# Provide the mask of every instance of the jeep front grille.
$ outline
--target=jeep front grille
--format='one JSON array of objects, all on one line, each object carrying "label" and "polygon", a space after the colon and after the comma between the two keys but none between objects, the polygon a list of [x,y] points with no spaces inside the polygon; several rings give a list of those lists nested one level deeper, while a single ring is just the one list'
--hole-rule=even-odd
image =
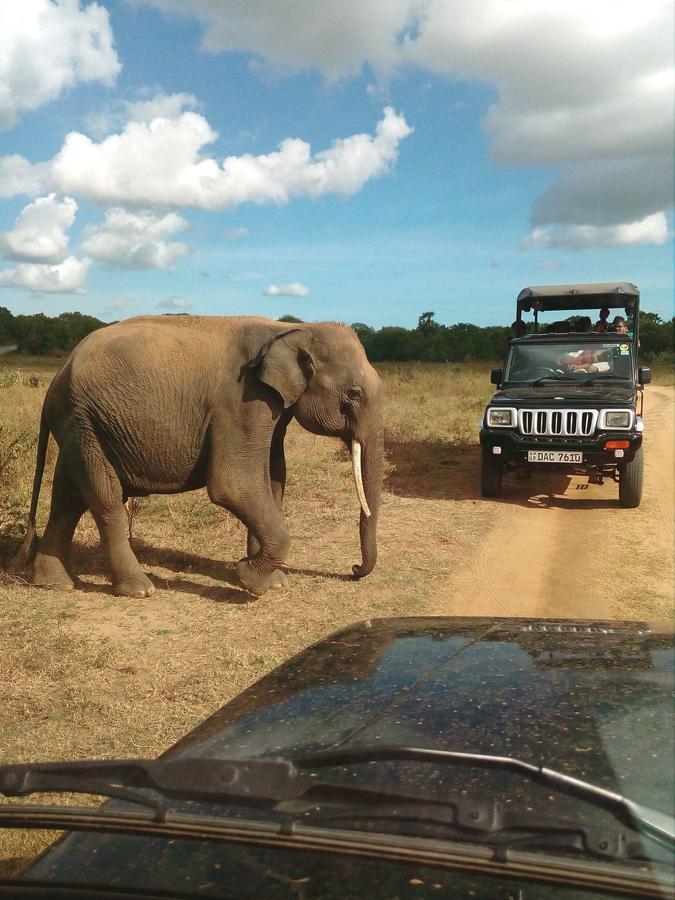
[{"label": "jeep front grille", "polygon": [[521,434],[528,436],[590,436],[595,430],[599,412],[593,409],[582,409],[578,410],[570,409],[520,409],[518,413],[518,423]]}]

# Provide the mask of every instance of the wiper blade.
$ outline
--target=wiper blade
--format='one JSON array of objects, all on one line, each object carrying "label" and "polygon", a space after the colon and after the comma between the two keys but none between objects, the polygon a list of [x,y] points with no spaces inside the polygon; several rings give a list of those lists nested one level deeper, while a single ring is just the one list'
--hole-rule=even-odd
[{"label": "wiper blade", "polygon": [[229,761],[220,759],[190,759],[164,760],[130,759],[37,763],[0,766],[0,794],[12,797],[22,797],[37,793],[80,793],[125,800],[154,808],[161,819],[166,807],[161,801],[139,792],[143,790],[155,791],[161,798],[194,801],[231,802],[243,801],[247,805],[271,806],[283,799],[296,797],[295,782],[298,772],[290,760],[271,758],[260,760]]},{"label": "wiper blade", "polygon": [[627,381],[631,380],[625,376],[619,376],[615,374],[605,372],[597,374],[590,373],[587,379],[582,382],[584,384],[591,384],[597,381],[608,380]]},{"label": "wiper blade", "polygon": [[569,381],[578,382],[579,378],[572,376],[561,373],[560,375],[556,374],[546,375],[536,379],[528,384],[531,387],[537,386],[547,381]]},{"label": "wiper blade", "polygon": [[[374,787],[362,787],[321,781],[306,771],[362,763],[394,760],[423,762],[446,766],[462,765],[513,772],[606,809],[629,827],[639,829],[671,849],[675,848],[675,824],[669,815],[641,805],[621,795],[557,771],[513,758],[474,753],[383,746],[379,747],[316,752],[285,758],[276,757],[240,760],[203,759],[147,760],[142,759],[41,763],[0,766],[0,793],[12,797],[49,792],[85,793],[122,799],[154,808],[160,821],[166,814],[166,804],[139,791],[146,789],[156,792],[161,798],[274,808],[279,809],[287,801],[333,802],[337,803],[360,802],[374,803],[412,798]],[[452,800],[443,796],[429,799],[432,803],[447,804]]]},{"label": "wiper blade", "polygon": [[619,794],[549,768],[532,764],[517,758],[453,751],[434,750],[411,747],[379,747],[322,751],[293,757],[293,763],[302,768],[321,768],[360,763],[396,760],[426,762],[444,765],[460,765],[514,772],[542,784],[606,809],[618,819],[633,828],[637,827],[671,849],[675,849],[675,820],[670,815],[635,802]]}]

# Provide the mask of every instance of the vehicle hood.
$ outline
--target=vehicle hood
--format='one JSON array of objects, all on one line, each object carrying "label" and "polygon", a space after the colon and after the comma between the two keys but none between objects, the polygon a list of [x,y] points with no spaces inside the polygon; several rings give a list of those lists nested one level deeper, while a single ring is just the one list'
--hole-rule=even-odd
[{"label": "vehicle hood", "polygon": [[[558,769],[665,811],[672,809],[673,772],[670,695],[673,681],[673,649],[671,628],[652,624],[480,618],[403,618],[365,621],[325,638],[281,666],[229,703],[171,748],[164,757],[243,758],[333,748],[398,745],[509,756]],[[287,885],[327,885],[309,896],[342,897],[345,884],[357,884],[355,896],[399,896],[399,885],[434,879],[442,895],[471,893],[473,887],[416,869],[395,873],[389,865],[321,855],[296,857],[257,848],[199,844],[197,852],[188,842],[106,835],[72,834],[53,846],[26,874],[35,879],[97,882],[123,875],[125,885],[180,888],[205,884],[204,894],[229,886],[231,896],[297,896]],[[432,795],[440,801],[469,796],[507,803],[529,815],[543,813],[579,827],[616,828],[616,823],[605,811],[566,797],[509,772],[408,762],[343,767],[321,775],[341,784],[378,785],[421,797]],[[505,896],[493,883],[484,896]],[[285,880],[270,888],[272,878]]]},{"label": "vehicle hood", "polygon": [[471,618],[403,618],[366,621],[336,634],[302,652],[236,698],[174,746],[166,755],[248,757],[352,746],[398,744],[508,756],[551,767],[620,792],[638,785],[642,802],[662,807],[673,771],[670,725],[670,691],[673,685],[673,640],[670,628],[637,623]]},{"label": "vehicle hood", "polygon": [[600,405],[633,404],[636,392],[634,387],[625,385],[611,385],[605,381],[583,387],[565,382],[566,383],[547,384],[535,387],[524,386],[520,387],[508,387],[496,392],[490,400],[490,405],[508,405],[518,402],[540,403],[552,405],[571,403],[596,407]]}]

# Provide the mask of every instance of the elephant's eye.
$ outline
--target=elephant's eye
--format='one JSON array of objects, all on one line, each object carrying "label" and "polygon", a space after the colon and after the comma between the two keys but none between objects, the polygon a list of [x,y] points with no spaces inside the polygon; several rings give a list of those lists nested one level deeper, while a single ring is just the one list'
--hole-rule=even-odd
[{"label": "elephant's eye", "polygon": [[347,416],[354,415],[363,397],[363,392],[361,388],[357,386],[353,386],[343,391],[340,405],[342,414]]}]

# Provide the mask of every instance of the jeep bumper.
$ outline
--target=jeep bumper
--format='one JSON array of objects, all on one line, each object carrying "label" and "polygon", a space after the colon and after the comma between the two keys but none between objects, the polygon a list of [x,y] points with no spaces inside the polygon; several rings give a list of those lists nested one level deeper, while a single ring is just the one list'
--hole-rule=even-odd
[{"label": "jeep bumper", "polygon": [[[504,463],[527,463],[529,450],[550,451],[578,451],[583,453],[583,463],[542,464],[548,468],[552,466],[574,470],[601,470],[607,467],[614,467],[631,461],[642,444],[642,433],[631,432],[603,431],[586,438],[574,437],[524,436],[512,429],[498,429],[482,427],[480,433],[480,444],[484,451],[492,455],[494,446],[502,449],[499,455]],[[622,456],[617,456],[614,448],[606,449],[605,446],[608,441],[628,442],[628,446],[622,449]]]}]

